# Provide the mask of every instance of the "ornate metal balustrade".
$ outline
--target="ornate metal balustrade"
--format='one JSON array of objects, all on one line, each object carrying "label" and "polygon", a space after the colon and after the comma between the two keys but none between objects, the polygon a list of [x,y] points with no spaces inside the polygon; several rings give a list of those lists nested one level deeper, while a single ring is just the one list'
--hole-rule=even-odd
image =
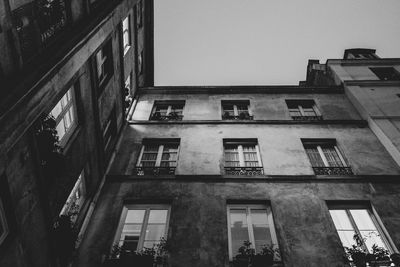
[{"label": "ornate metal balustrade", "polygon": [[296,121],[319,121],[323,120],[322,116],[292,116],[292,119]]},{"label": "ornate metal balustrade", "polygon": [[223,113],[222,119],[225,120],[253,120],[253,116],[252,116],[247,113],[242,113],[237,116],[234,115],[229,113],[225,113],[224,115]]},{"label": "ornate metal balustrade", "polygon": [[316,175],[331,175],[346,176],[353,175],[352,169],[349,167],[313,167],[313,169]]},{"label": "ornate metal balustrade", "polygon": [[183,115],[174,114],[166,115],[161,115],[158,113],[156,113],[151,116],[150,120],[163,121],[181,121],[183,119]]},{"label": "ornate metal balustrade", "polygon": [[263,167],[225,167],[225,173],[226,175],[245,176],[254,176],[263,175]]},{"label": "ornate metal balustrade", "polygon": [[176,167],[135,167],[134,173],[139,176],[150,175],[156,176],[161,175],[174,175]]}]

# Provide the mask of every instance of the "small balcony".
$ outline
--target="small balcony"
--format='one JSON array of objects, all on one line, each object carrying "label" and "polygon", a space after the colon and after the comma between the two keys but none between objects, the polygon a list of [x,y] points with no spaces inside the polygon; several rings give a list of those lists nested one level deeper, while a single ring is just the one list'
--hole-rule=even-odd
[{"label": "small balcony", "polygon": [[319,121],[323,120],[322,116],[292,116],[292,119],[296,121]]},{"label": "small balcony", "polygon": [[226,175],[243,176],[259,176],[264,174],[263,171],[263,167],[224,167],[225,173]]},{"label": "small balcony", "polygon": [[314,173],[317,175],[323,175],[342,176],[349,176],[354,175],[351,168],[349,167],[313,167]]},{"label": "small balcony", "polygon": [[150,120],[157,121],[182,121],[183,117],[184,116],[178,113],[169,113],[168,115],[164,114],[161,114],[157,112],[157,113],[152,114],[152,117],[151,115]]},{"label": "small balcony", "polygon": [[233,114],[235,113],[226,111],[222,116],[222,119],[225,120],[253,120],[253,116],[252,116],[247,112],[242,112],[237,115],[235,115]]},{"label": "small balcony", "polygon": [[169,175],[174,175],[176,167],[135,167],[134,172],[135,175],[142,176],[150,176]]}]

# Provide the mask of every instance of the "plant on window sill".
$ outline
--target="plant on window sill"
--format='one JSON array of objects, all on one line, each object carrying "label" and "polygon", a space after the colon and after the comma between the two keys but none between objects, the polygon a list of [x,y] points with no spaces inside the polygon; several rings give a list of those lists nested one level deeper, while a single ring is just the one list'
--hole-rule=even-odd
[{"label": "plant on window sill", "polygon": [[53,116],[49,115],[42,117],[36,130],[35,135],[37,143],[40,159],[40,163],[43,169],[46,176],[50,177],[54,175],[58,172],[63,169],[64,165],[64,157],[62,153],[62,149],[59,144],[59,139],[56,128],[56,122]]},{"label": "plant on window sill", "polygon": [[250,266],[255,267],[272,267],[274,263],[274,258],[275,256],[279,256],[279,249],[275,248],[273,244],[269,244],[271,245],[264,245],[260,253],[258,253],[252,257],[251,261],[252,265]]},{"label": "plant on window sill", "polygon": [[254,256],[255,252],[254,248],[251,248],[251,242],[247,240],[248,241],[244,241],[242,246],[238,248],[238,253],[235,257],[233,264],[234,267],[248,267],[252,257]]}]

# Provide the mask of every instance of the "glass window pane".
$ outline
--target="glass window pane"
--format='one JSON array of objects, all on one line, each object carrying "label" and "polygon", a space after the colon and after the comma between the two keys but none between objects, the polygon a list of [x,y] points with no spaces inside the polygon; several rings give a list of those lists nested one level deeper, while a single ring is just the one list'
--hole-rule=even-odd
[{"label": "glass window pane", "polygon": [[355,210],[350,210],[350,212],[357,226],[360,231],[365,230],[376,230],[376,228],[367,210],[363,209],[359,209]]},{"label": "glass window pane", "polygon": [[330,167],[343,167],[342,161],[341,160],[337,153],[335,148],[333,147],[323,147],[322,149],[326,159],[327,159],[328,163]]},{"label": "glass window pane", "polygon": [[138,246],[139,238],[139,236],[125,235],[118,244],[126,251],[136,251]]},{"label": "glass window pane", "polygon": [[239,247],[243,245],[243,242],[250,239],[248,233],[248,227],[246,217],[246,210],[244,209],[231,209],[230,211],[231,235],[232,247],[232,251],[234,254],[238,252]]},{"label": "glass window pane", "polygon": [[65,130],[64,121],[62,118],[58,124],[57,123],[56,130],[59,137],[59,139],[60,141],[63,137],[65,133]]},{"label": "glass window pane", "polygon": [[348,218],[347,214],[345,210],[330,210],[330,213],[335,225],[336,229],[339,230],[354,230],[349,218]]},{"label": "glass window pane", "polygon": [[261,251],[262,246],[272,244],[272,240],[270,227],[268,223],[267,211],[264,209],[251,209],[251,220],[253,228],[254,234],[256,253]]},{"label": "glass window pane", "polygon": [[356,245],[356,243],[354,239],[355,231],[351,230],[345,230],[339,231],[338,229],[338,234],[342,243],[343,247],[349,247],[349,249],[352,245]]},{"label": "glass window pane", "polygon": [[125,223],[143,223],[144,216],[145,214],[145,210],[128,210],[127,215],[125,221]]},{"label": "glass window pane", "polygon": [[144,151],[145,152],[158,152],[159,146],[157,145],[146,145]]},{"label": "glass window pane", "polygon": [[51,115],[56,119],[60,114],[62,110],[61,104],[60,100],[56,105],[51,112]]},{"label": "glass window pane", "polygon": [[312,166],[315,167],[325,167],[325,165],[319,153],[317,148],[315,147],[307,147],[306,150],[306,152],[310,160]]},{"label": "glass window pane", "polygon": [[160,240],[160,238],[164,236],[165,226],[165,224],[149,224],[147,227],[145,236],[145,240],[148,241],[152,241],[156,242]]},{"label": "glass window pane", "polygon": [[377,245],[379,247],[386,248],[386,246],[383,241],[378,231],[360,231],[362,237],[364,238],[365,242],[366,245],[370,253],[372,250],[373,245]]},{"label": "glass window pane", "polygon": [[142,158],[143,161],[155,161],[157,157],[157,153],[143,153]]},{"label": "glass window pane", "polygon": [[166,223],[167,218],[168,210],[150,210],[149,219],[149,223]]}]

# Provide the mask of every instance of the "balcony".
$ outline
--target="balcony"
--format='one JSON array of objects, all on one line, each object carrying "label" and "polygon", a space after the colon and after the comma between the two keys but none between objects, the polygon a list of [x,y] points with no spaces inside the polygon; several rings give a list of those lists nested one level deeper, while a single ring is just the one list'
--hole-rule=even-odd
[{"label": "balcony", "polygon": [[176,167],[135,167],[134,171],[134,175],[135,174],[139,176],[152,175],[150,176],[169,175],[174,175]]},{"label": "balcony", "polygon": [[264,174],[263,171],[263,167],[224,167],[226,176],[227,175],[242,176],[259,176]]},{"label": "balcony", "polygon": [[296,121],[319,121],[323,120],[322,116],[292,116],[292,119]]},{"label": "balcony", "polygon": [[247,112],[242,112],[238,114],[240,115],[235,115],[231,112],[226,112],[222,115],[222,119],[225,120],[253,120],[253,116],[252,116]]},{"label": "balcony", "polygon": [[353,175],[352,169],[349,167],[313,167],[314,173],[317,175],[324,175],[343,176],[349,176]]},{"label": "balcony", "polygon": [[176,113],[171,113],[167,115],[158,113],[154,113],[150,118],[150,120],[159,121],[182,121],[183,117],[183,115]]}]

